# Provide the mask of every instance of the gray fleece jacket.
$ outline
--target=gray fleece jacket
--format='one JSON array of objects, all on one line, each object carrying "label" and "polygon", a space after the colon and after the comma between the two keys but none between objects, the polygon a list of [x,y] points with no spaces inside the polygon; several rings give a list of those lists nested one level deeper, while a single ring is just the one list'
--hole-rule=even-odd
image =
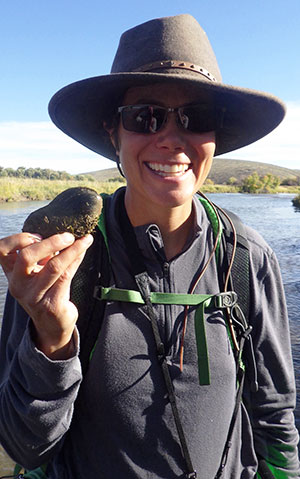
[{"label": "gray fleece jacket", "polygon": [[[48,475],[50,479],[167,479],[183,478],[185,467],[178,436],[157,357],[154,339],[149,319],[138,305],[130,303],[109,302],[98,340],[87,373],[83,379],[78,354],[66,361],[52,361],[36,348],[31,338],[31,322],[19,305],[8,296],[2,327],[0,358],[0,439],[7,452],[18,462],[31,469],[48,461]],[[275,468],[277,478],[300,478],[297,449],[298,435],[294,423],[295,389],[286,306],[278,265],[273,252],[256,231],[246,228],[250,250],[251,311],[252,334],[258,375],[259,391],[253,394],[246,376],[243,402],[239,411],[227,463],[222,478],[227,479],[250,479],[255,477],[258,455],[264,458]],[[179,367],[179,355],[184,307],[177,305],[155,305],[161,335],[164,342],[180,414],[193,463],[200,479],[213,479],[219,466],[235,402],[236,375],[234,358],[224,319],[220,309],[205,315],[205,323],[211,379],[210,385],[199,386],[193,307],[189,312],[184,343],[184,364],[182,372]],[[186,293],[206,262],[213,247],[213,235],[211,225],[200,202],[195,197],[193,205],[195,216],[194,228],[182,253],[168,263],[165,257],[163,241],[158,227],[152,223],[134,229],[150,278],[152,291]],[[108,200],[107,227],[112,263],[112,283],[117,288],[136,289],[130,270],[130,260],[125,249],[116,215],[116,198],[123,193],[119,190]],[[194,293],[217,293],[219,289],[216,262],[213,258]],[[79,349],[80,339],[75,331],[74,337]]]}]

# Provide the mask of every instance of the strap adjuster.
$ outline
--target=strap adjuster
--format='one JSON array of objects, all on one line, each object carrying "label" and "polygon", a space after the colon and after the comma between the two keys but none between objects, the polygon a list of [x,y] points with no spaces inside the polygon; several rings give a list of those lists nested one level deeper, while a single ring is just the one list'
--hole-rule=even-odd
[{"label": "strap adjuster", "polygon": [[102,287],[101,285],[97,285],[94,287],[93,298],[100,301],[102,300]]},{"label": "strap adjuster", "polygon": [[242,337],[244,337],[245,339],[249,339],[248,338],[250,335],[253,329],[254,328],[250,325],[248,325],[247,329],[245,329],[242,333]]},{"label": "strap adjuster", "polygon": [[233,307],[237,302],[238,297],[236,293],[232,291],[228,291],[230,292],[223,292],[218,294],[214,296],[215,304],[216,307],[220,309]]},{"label": "strap adjuster", "polygon": [[187,474],[186,477],[188,479],[197,479],[197,472],[195,471],[192,472]]}]

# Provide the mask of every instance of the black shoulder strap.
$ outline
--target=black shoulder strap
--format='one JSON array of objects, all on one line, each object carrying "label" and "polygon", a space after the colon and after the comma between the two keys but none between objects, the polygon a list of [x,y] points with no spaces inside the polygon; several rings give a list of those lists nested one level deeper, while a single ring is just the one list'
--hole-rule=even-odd
[{"label": "black shoulder strap", "polygon": [[[80,336],[80,357],[83,373],[87,370],[90,356],[99,334],[103,320],[106,302],[94,299],[94,290],[96,285],[108,286],[110,278],[110,266],[109,255],[103,235],[97,227],[93,233],[94,238],[94,242],[87,251],[84,258],[73,279],[71,287],[71,300],[76,305],[79,314],[77,322],[77,326]],[[105,201],[103,207],[105,209]]]},{"label": "black shoulder strap", "polygon": [[245,347],[245,353],[243,357],[247,365],[248,375],[252,391],[257,393],[258,387],[257,369],[251,334],[252,329],[250,313],[251,292],[250,283],[250,263],[249,246],[244,225],[238,216],[229,211],[220,209],[219,214],[222,220],[224,227],[223,242],[221,254],[223,263],[222,274],[225,274],[232,255],[234,242],[233,226],[236,234],[236,249],[230,277],[230,288],[237,293],[239,307],[234,310],[235,319],[237,324],[240,324],[241,328],[238,332],[238,339],[243,344],[246,338]]},{"label": "black shoulder strap", "polygon": [[[239,325],[236,336],[239,344],[239,351],[236,352],[237,364],[237,380],[238,386],[235,406],[229,429],[227,438],[224,449],[220,466],[214,479],[219,479],[222,475],[226,464],[232,436],[235,426],[242,397],[245,377],[245,369],[240,361],[241,357],[246,360],[250,367],[246,369],[250,372],[250,381],[252,390],[256,392],[258,387],[257,380],[257,373],[251,335],[252,328],[250,322],[250,272],[249,263],[250,259],[248,242],[244,225],[238,216],[231,212],[217,207],[223,226],[223,232],[220,250],[220,259],[221,263],[220,274],[220,281],[221,287],[224,287],[225,278],[230,264],[233,258],[229,280],[228,288],[237,293],[238,301],[238,305],[228,313],[230,321],[234,320],[235,325]],[[248,350],[245,357],[243,354],[244,344]]]},{"label": "black shoulder strap", "polygon": [[236,234],[236,249],[233,262],[230,279],[231,283],[230,288],[236,292],[238,296],[238,301],[239,305],[242,310],[247,321],[249,324],[250,304],[250,287],[249,254],[249,248],[244,225],[238,216],[227,210],[217,209],[223,225],[223,241],[221,244],[221,262],[224,266],[222,269],[222,275],[226,274],[229,263],[233,253],[234,241],[234,235],[233,226]]}]

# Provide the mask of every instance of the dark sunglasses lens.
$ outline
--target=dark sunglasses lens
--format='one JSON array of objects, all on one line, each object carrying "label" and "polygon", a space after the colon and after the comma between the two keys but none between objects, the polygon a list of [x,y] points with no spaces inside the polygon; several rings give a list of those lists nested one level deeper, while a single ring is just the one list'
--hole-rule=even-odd
[{"label": "dark sunglasses lens", "polygon": [[179,115],[180,121],[183,127],[188,130],[195,133],[202,133],[216,130],[216,117],[214,109],[208,106],[202,105],[191,106],[183,107],[179,109]]},{"label": "dark sunglasses lens", "polygon": [[163,108],[147,105],[143,105],[141,106],[130,106],[122,110],[122,120],[124,128],[130,131],[141,133],[154,133],[159,130],[164,122],[166,113]]}]

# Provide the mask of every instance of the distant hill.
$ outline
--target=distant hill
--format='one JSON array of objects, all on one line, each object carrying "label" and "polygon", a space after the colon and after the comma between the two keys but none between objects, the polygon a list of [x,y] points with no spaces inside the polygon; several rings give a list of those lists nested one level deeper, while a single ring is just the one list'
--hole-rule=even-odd
[{"label": "distant hill", "polygon": [[[212,169],[208,177],[210,179],[216,184],[226,184],[231,177],[237,178],[237,183],[241,183],[242,180],[255,172],[257,172],[259,176],[263,176],[267,174],[271,174],[279,177],[283,179],[295,179],[300,176],[300,170],[295,170],[266,163],[231,159],[215,158],[213,164]],[[111,168],[109,169],[91,172],[87,173],[99,181],[106,181],[120,176],[117,168]]]},{"label": "distant hill", "polygon": [[92,171],[94,172],[83,173],[84,175],[88,175],[92,176],[95,180],[100,181],[105,181],[116,178],[120,176],[120,174],[116,166],[115,168],[111,168],[102,170]]},{"label": "distant hill", "polygon": [[266,163],[222,158],[215,158],[213,164],[212,169],[208,177],[216,184],[226,184],[229,178],[234,177],[238,180],[239,184],[243,179],[256,172],[257,172],[259,176],[263,176],[269,174],[280,177],[282,179],[295,179],[300,176],[300,170],[295,170]]}]

